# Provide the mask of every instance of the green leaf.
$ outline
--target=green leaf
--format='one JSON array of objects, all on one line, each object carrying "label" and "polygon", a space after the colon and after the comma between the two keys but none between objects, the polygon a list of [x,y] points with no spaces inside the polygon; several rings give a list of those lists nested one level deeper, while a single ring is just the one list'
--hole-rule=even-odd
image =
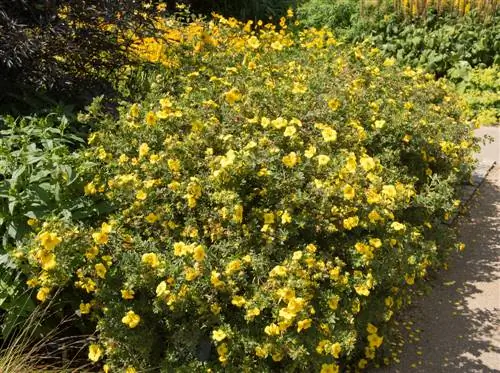
[{"label": "green leaf", "polygon": [[25,167],[24,165],[20,167],[13,172],[11,177],[10,179],[10,183],[12,186],[17,184],[17,182],[18,178],[22,176],[26,170],[26,165]]},{"label": "green leaf", "polygon": [[11,215],[14,215],[14,210],[18,202],[16,199],[10,199],[8,203],[8,210]]}]

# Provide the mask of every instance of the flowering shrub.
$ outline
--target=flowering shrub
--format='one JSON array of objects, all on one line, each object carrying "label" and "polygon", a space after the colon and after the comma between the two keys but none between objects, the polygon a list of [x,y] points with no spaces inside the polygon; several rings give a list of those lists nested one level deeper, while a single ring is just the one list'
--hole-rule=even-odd
[{"label": "flowering shrub", "polygon": [[42,303],[59,287],[73,288],[82,298],[77,313],[96,322],[97,339],[89,347],[89,359],[95,362],[105,361],[104,371],[137,371],[159,367],[163,371],[307,371],[336,372],[347,366],[364,367],[382,351],[393,314],[406,303],[410,288],[426,275],[428,269],[439,265],[452,241],[440,242],[442,222],[457,206],[453,189],[471,167],[474,144],[470,126],[459,121],[460,103],[444,84],[417,70],[398,70],[391,59],[384,60],[377,49],[340,46],[328,30],[287,31],[285,19],[279,26],[246,23],[218,17],[207,23],[197,22],[184,26],[170,19],[166,25],[180,36],[167,52],[178,62],[165,69],[161,60],[144,101],[121,105],[118,120],[93,111],[86,118],[99,122],[84,156],[100,166],[90,169],[85,194],[108,199],[115,209],[105,220],[83,225],[64,219],[47,220],[35,238],[22,247],[31,266],[29,285],[37,288],[37,297]]}]

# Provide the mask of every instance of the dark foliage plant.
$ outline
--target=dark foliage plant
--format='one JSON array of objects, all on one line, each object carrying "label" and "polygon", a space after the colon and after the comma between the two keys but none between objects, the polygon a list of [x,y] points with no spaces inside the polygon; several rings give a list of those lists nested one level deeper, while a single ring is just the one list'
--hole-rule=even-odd
[{"label": "dark foliage plant", "polygon": [[20,102],[26,106],[32,106],[25,96],[34,97],[34,92],[43,93],[55,101],[63,99],[68,102],[70,97],[78,103],[98,93],[111,91],[113,78],[123,67],[132,63],[128,55],[128,49],[134,40],[132,36],[146,36],[154,31],[154,19],[164,13],[166,7],[156,1],[146,1],[128,0],[122,1],[96,0],[92,1],[86,0],[52,1],[2,0],[0,6],[0,104],[4,107]]}]

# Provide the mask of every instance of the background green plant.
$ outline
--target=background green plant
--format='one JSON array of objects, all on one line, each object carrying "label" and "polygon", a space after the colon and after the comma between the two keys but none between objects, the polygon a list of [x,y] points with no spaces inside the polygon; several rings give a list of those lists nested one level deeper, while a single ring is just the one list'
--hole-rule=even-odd
[{"label": "background green plant", "polygon": [[301,3],[297,10],[297,15],[301,22],[306,27],[314,27],[318,28],[327,27],[332,29],[339,33],[345,33],[348,28],[352,27],[359,15],[359,0],[343,0],[339,1],[323,0],[311,0]]},{"label": "background green plant", "polygon": [[15,118],[8,116],[0,117],[0,232],[2,239],[0,250],[0,267],[2,271],[0,282],[0,309],[2,315],[0,321],[3,337],[6,338],[15,328],[21,324],[34,308],[32,293],[26,285],[26,278],[6,251],[16,247],[25,236],[41,228],[40,222],[49,216],[57,216],[75,219],[85,219],[107,211],[108,207],[98,201],[93,201],[84,195],[81,173],[92,164],[86,162],[82,162],[76,151],[84,145],[83,139],[70,130],[71,121],[63,114],[53,113],[42,117],[25,117]]},{"label": "background green plant", "polygon": [[125,65],[133,65],[134,61],[130,59],[128,49],[133,42],[131,35],[150,35],[155,31],[154,20],[165,13],[164,8],[157,8],[161,1],[139,2],[130,0],[118,2],[74,0],[66,1],[41,1],[12,0],[0,3],[0,85],[10,87],[0,93],[0,112],[9,113],[16,115],[33,113],[35,109],[43,109],[48,105],[37,106],[41,102],[58,102],[70,103],[80,109],[90,102],[93,96],[103,93],[110,95],[114,92],[113,83],[119,76]]}]

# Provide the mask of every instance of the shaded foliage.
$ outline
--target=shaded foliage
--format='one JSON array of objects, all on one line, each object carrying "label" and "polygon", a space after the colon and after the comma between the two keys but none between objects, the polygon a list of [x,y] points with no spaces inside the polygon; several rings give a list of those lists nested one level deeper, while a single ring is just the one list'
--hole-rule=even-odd
[{"label": "shaded foliage", "polygon": [[34,1],[19,0],[5,1],[0,2],[0,85],[0,105],[9,106],[9,111],[13,112],[32,107],[47,100],[36,96],[41,92],[55,101],[63,99],[67,102],[70,97],[77,103],[84,102],[98,92],[110,92],[112,89],[110,81],[123,67],[132,63],[128,55],[128,49],[133,42],[131,35],[146,36],[154,31],[153,19],[163,13],[164,9],[155,2],[148,2],[129,0],[119,2],[106,0]]}]

